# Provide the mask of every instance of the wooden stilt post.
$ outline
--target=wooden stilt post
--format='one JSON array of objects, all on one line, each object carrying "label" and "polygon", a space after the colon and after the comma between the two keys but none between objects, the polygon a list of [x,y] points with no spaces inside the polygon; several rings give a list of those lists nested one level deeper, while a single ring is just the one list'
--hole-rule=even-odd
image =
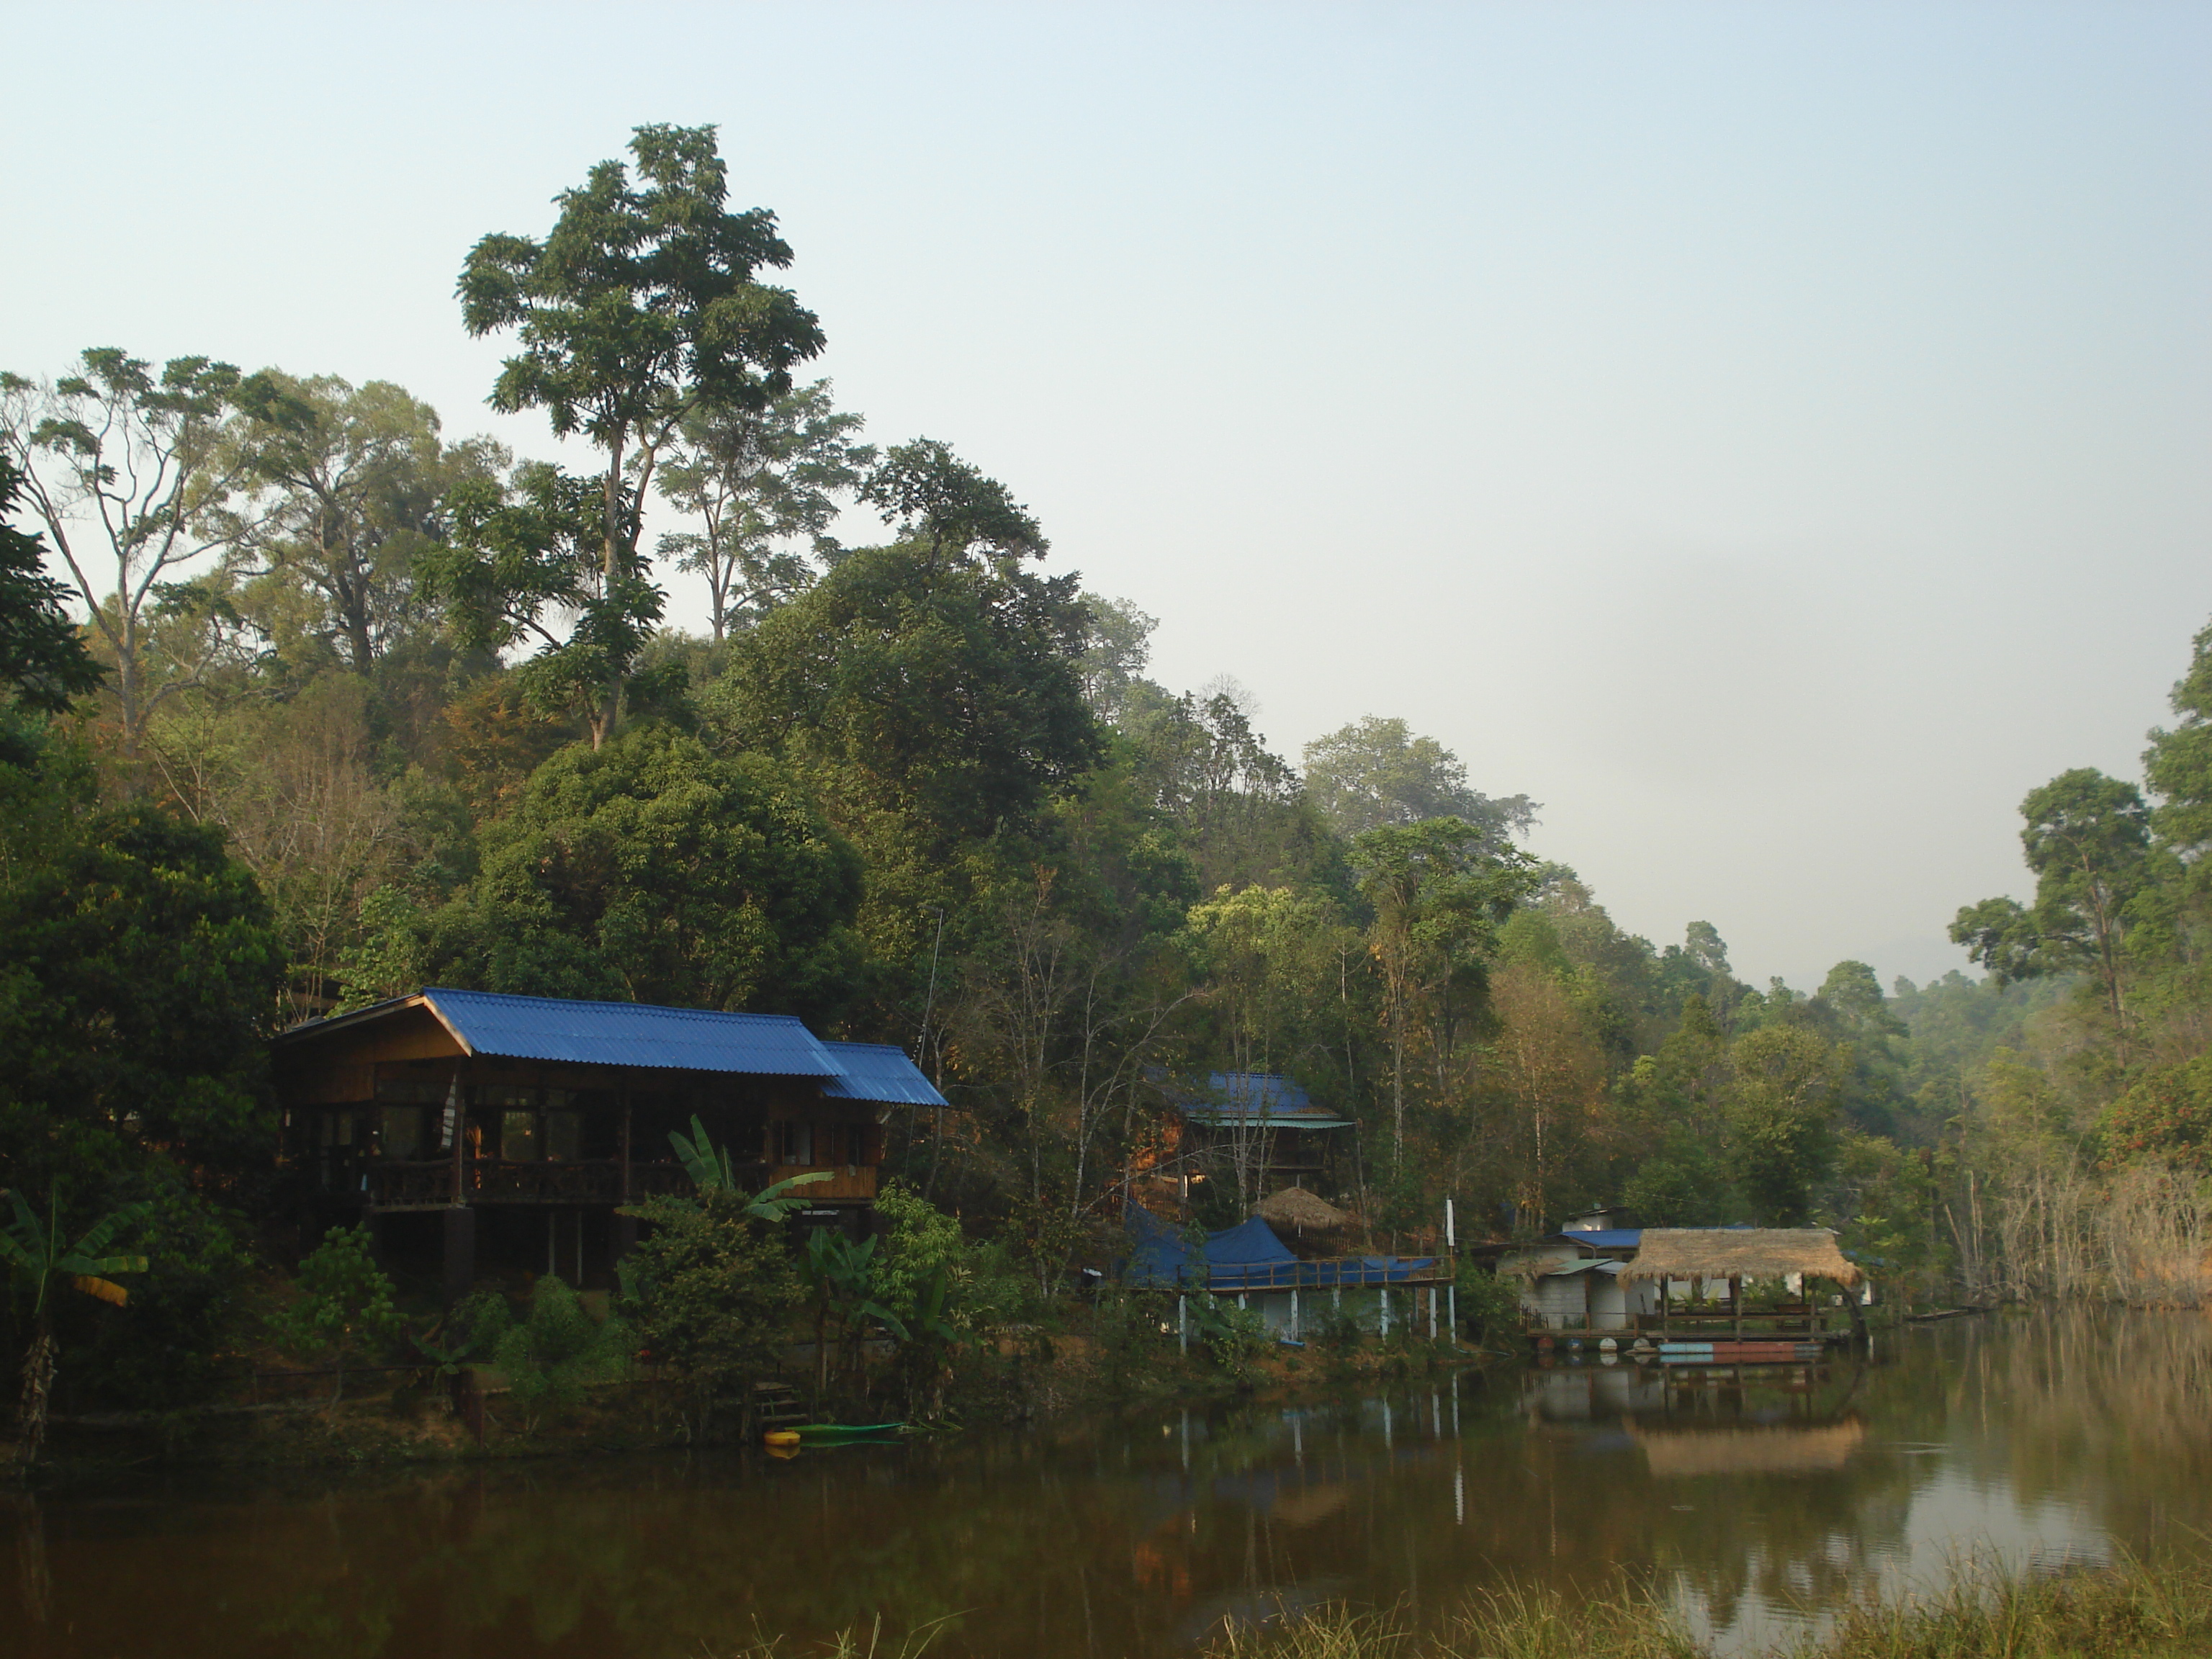
[{"label": "wooden stilt post", "polygon": [[449,1086],[443,1122],[451,1141],[449,1205],[444,1215],[442,1230],[443,1298],[447,1306],[455,1305],[467,1297],[473,1283],[473,1215],[466,1202],[464,1166],[466,1108],[460,1070],[457,1067]]},{"label": "wooden stilt post", "polygon": [[612,1218],[610,1254],[614,1262],[619,1262],[634,1245],[638,1234],[635,1218],[618,1213],[632,1203],[632,1151],[633,1108],[630,1090],[626,1084],[622,1091],[621,1141],[617,1212]]}]

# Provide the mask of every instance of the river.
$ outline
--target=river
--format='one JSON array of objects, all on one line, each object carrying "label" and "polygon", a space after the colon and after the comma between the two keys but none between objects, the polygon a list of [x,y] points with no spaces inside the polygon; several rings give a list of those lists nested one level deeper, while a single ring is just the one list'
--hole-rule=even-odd
[{"label": "river", "polygon": [[1742,1381],[1591,1364],[1413,1382],[1357,1396],[1138,1414],[908,1444],[805,1452],[788,1461],[738,1452],[257,1478],[184,1470],[0,1505],[0,1645],[26,1659],[197,1656],[700,1659],[779,1635],[788,1650],[879,1616],[887,1636],[938,1620],[934,1656],[1079,1655],[1133,1659],[1188,1653],[1221,1622],[1335,1601],[1396,1607],[1413,1620],[1441,1620],[1474,1589],[1517,1577],[1579,1592],[1632,1576],[1736,1651],[1783,1637],[1845,1595],[1935,1578],[1972,1553],[2033,1571],[2212,1533],[2212,1323],[2202,1316],[2072,1313],[1959,1321],[1878,1335],[1872,1357]]}]

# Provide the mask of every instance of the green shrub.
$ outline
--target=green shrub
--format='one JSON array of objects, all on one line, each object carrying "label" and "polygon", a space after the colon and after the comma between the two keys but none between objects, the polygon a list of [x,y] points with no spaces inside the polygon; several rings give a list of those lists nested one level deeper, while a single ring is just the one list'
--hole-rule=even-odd
[{"label": "green shrub", "polygon": [[510,1325],[492,1349],[494,1364],[507,1377],[513,1398],[524,1408],[526,1427],[535,1427],[546,1410],[574,1404],[586,1383],[618,1378],[627,1370],[629,1346],[629,1332],[618,1318],[610,1317],[604,1325],[592,1320],[568,1284],[550,1274],[536,1281],[526,1320]]},{"label": "green shrub", "polygon": [[1188,1297],[1188,1315],[1191,1334],[1202,1343],[1205,1352],[1223,1370],[1241,1377],[1273,1339],[1264,1318],[1255,1311],[1239,1306],[1231,1298],[1206,1293]]},{"label": "green shrub", "polygon": [[274,1336],[281,1347],[300,1358],[329,1358],[340,1370],[339,1389],[343,1387],[343,1368],[349,1363],[366,1363],[380,1356],[399,1334],[400,1321],[393,1304],[393,1285],[374,1261],[370,1234],[365,1224],[353,1229],[334,1228],[302,1261],[296,1281],[298,1298],[272,1322]]},{"label": "green shrub", "polygon": [[702,1436],[708,1430],[718,1400],[749,1390],[753,1382],[774,1371],[790,1315],[804,1294],[786,1248],[767,1224],[750,1217],[732,1194],[708,1192],[691,1200],[653,1199],[630,1211],[653,1228],[623,1261],[621,1307],[643,1350],[679,1389],[685,1431]]},{"label": "green shrub", "polygon": [[1470,1262],[1462,1262],[1455,1280],[1457,1314],[1464,1327],[1475,1340],[1493,1341],[1510,1338],[1523,1328],[1520,1282],[1510,1276],[1495,1273]]}]

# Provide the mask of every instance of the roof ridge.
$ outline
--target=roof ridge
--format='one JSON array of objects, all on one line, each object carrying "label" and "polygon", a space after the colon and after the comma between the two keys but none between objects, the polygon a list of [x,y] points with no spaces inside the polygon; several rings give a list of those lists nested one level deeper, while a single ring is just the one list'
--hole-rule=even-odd
[{"label": "roof ridge", "polygon": [[[787,1023],[807,1029],[796,1015],[744,1011],[720,1010],[611,1000],[541,996],[532,994],[499,993],[452,987],[423,986],[416,994],[428,998],[441,995],[494,999],[508,1002],[527,1002],[555,1006],[604,1009],[713,1019],[740,1019]],[[829,1040],[815,1036],[817,1042]]]}]

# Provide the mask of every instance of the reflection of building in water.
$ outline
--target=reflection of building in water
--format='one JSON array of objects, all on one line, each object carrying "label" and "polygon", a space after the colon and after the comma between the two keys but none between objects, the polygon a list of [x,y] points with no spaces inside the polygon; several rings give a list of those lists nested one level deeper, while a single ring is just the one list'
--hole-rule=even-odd
[{"label": "reflection of building in water", "polygon": [[1858,1370],[1814,1364],[1731,1368],[1690,1372],[1653,1365],[1620,1364],[1536,1367],[1522,1374],[1521,1405],[1528,1417],[1541,1423],[1590,1424],[1626,1420],[1635,1432],[1790,1434],[1856,1421],[1842,1411],[1855,1390]]},{"label": "reflection of building in water", "polygon": [[1548,1421],[1573,1422],[1640,1414],[1663,1415],[1667,1410],[1667,1376],[1663,1372],[1628,1365],[1533,1370],[1525,1375],[1522,1401],[1532,1416]]}]

